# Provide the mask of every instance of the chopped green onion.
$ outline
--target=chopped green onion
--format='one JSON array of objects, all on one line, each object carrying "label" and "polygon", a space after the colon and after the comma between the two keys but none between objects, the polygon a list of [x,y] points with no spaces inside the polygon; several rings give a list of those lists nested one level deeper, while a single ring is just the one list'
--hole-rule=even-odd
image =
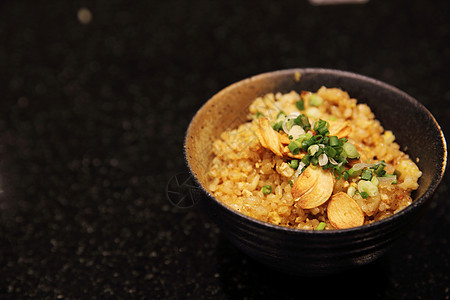
[{"label": "chopped green onion", "polygon": [[343,151],[346,155],[347,157],[352,158],[357,158],[359,157],[359,153],[357,151],[356,147],[352,144],[348,142],[346,142],[343,146]]},{"label": "chopped green onion", "polygon": [[295,140],[297,141],[301,144],[304,140],[307,140],[311,138],[313,136],[310,133],[306,133],[301,135]]},{"label": "chopped green onion", "polygon": [[318,158],[319,164],[319,165],[323,167],[327,165],[328,161],[328,157],[325,153],[321,153],[323,154],[320,154]]},{"label": "chopped green onion", "polygon": [[280,121],[272,124],[272,128],[276,131],[278,131],[282,129],[282,125],[283,121]]},{"label": "chopped green onion", "polygon": [[300,149],[296,142],[297,141],[292,141],[288,146],[288,148],[291,152],[292,153],[295,155],[299,153]]},{"label": "chopped green onion", "polygon": [[287,164],[293,169],[297,169],[299,165],[299,161],[295,159],[293,160],[292,160]]},{"label": "chopped green onion", "polygon": [[335,147],[335,146],[339,146],[339,141],[337,136],[330,136],[329,138],[329,142],[330,146]]},{"label": "chopped green onion", "polygon": [[356,192],[356,188],[353,186],[349,186],[348,191],[347,189],[347,194],[351,197],[353,197],[354,196]]},{"label": "chopped green onion", "polygon": [[344,173],[344,178],[347,177],[346,179],[347,181],[348,177],[352,177],[357,176],[360,174],[361,170],[355,170],[353,168],[346,170]]},{"label": "chopped green onion", "polygon": [[307,151],[310,145],[318,144],[322,142],[323,138],[321,135],[317,135],[305,140],[303,140],[301,144],[303,150]]},{"label": "chopped green onion", "polygon": [[288,180],[290,181],[288,182],[291,188],[292,186],[293,188],[293,181],[292,180]]},{"label": "chopped green onion", "polygon": [[300,126],[299,125],[296,125],[292,126],[288,134],[291,135],[292,135],[293,139],[297,139],[298,138],[305,133],[304,129]]},{"label": "chopped green onion", "polygon": [[319,164],[318,158],[314,157],[311,157],[310,162],[312,165],[317,166],[318,162]]},{"label": "chopped green onion", "polygon": [[329,123],[321,119],[317,120],[314,125],[314,130],[318,135],[322,135],[325,136],[329,134],[329,129],[328,131]]},{"label": "chopped green onion", "polygon": [[315,144],[313,146],[312,144],[309,148],[308,146],[308,150],[307,150],[309,154],[309,155],[313,156],[318,152],[320,148],[319,145]]},{"label": "chopped green onion", "polygon": [[361,174],[361,179],[364,180],[370,181],[371,180],[373,175],[372,176],[372,171],[369,169],[364,169]]},{"label": "chopped green onion", "polygon": [[296,105],[297,109],[302,110],[304,110],[304,100],[302,99],[298,101],[297,100]]},{"label": "chopped green onion", "polygon": [[277,121],[283,121],[286,117],[287,116],[285,112],[281,111],[280,110],[276,117]]},{"label": "chopped green onion", "polygon": [[301,163],[302,161],[305,165],[309,165],[311,156],[308,154],[304,156],[303,156],[301,160]]},{"label": "chopped green onion", "polygon": [[307,131],[311,129],[311,126],[309,120],[307,116],[303,114],[301,114],[296,118],[294,119],[294,123],[297,125],[301,126],[305,131]]},{"label": "chopped green onion", "polygon": [[386,174],[382,177],[380,177],[379,181],[393,180],[392,181],[391,185],[392,184],[397,184],[397,176],[393,174]]},{"label": "chopped green onion", "polygon": [[318,226],[316,228],[317,231],[321,231],[325,229],[326,225],[326,223],[324,222],[320,222]]},{"label": "chopped green onion", "polygon": [[346,181],[347,179],[348,181],[349,177],[348,171],[344,171],[342,175]]},{"label": "chopped green onion", "polygon": [[261,192],[262,190],[262,193],[267,195],[271,193],[272,191],[272,187],[269,185],[265,185],[264,187],[263,185]]},{"label": "chopped green onion", "polygon": [[255,118],[258,119],[259,117],[263,117],[265,115],[263,113],[259,112],[257,112]]},{"label": "chopped green onion", "polygon": [[330,157],[335,157],[337,153],[337,152],[334,148],[330,146],[326,146],[325,149],[325,153]]},{"label": "chopped green onion", "polygon": [[378,192],[378,188],[372,182],[364,180],[360,180],[358,183],[358,190],[360,193],[365,192],[370,196],[375,196]]},{"label": "chopped green onion", "polygon": [[341,138],[337,141],[339,142],[339,146],[343,146],[348,140],[345,138]]},{"label": "chopped green onion", "polygon": [[284,118],[282,126],[283,130],[287,133],[289,133],[290,130],[294,124],[294,121],[298,114],[293,113],[288,116]]},{"label": "chopped green onion", "polygon": [[374,169],[375,174],[380,177],[384,176],[386,173],[386,171],[384,169],[386,165],[386,164],[383,159],[373,167],[370,168]]},{"label": "chopped green onion", "polygon": [[323,104],[323,98],[320,96],[316,94],[312,94],[309,99],[311,105],[314,106],[319,106]]},{"label": "chopped green onion", "polygon": [[360,194],[363,199],[367,199],[369,196],[370,195],[366,192],[361,192]]},{"label": "chopped green onion", "polygon": [[334,177],[335,175],[336,180],[339,180],[342,176],[342,171],[341,167],[337,166],[333,166],[332,170]]},{"label": "chopped green onion", "polygon": [[373,176],[370,181],[376,186],[380,185],[379,184],[379,181],[377,177],[378,176]]}]

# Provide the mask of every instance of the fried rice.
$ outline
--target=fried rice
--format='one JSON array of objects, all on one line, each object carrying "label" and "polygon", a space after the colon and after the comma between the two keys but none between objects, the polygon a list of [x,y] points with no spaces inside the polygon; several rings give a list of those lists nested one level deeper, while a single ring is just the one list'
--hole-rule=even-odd
[{"label": "fried rice", "polygon": [[[366,104],[360,104],[346,92],[336,88],[321,87],[317,92],[270,93],[255,99],[248,108],[248,120],[236,128],[224,131],[213,144],[214,157],[208,170],[208,188],[214,197],[236,211],[256,219],[278,225],[311,230],[329,230],[364,225],[389,217],[412,203],[411,192],[418,188],[418,179],[422,174],[414,161],[401,150],[392,131],[385,130]],[[326,187],[322,176],[314,183],[308,182],[308,174],[319,169],[324,169],[321,174],[332,174],[332,187]],[[307,126],[302,127],[300,136],[293,133],[292,119],[286,116],[306,116],[311,128]],[[306,205],[301,203],[308,194],[311,202],[315,195],[320,194],[323,199],[319,205]],[[335,137],[333,147],[338,150],[334,157],[323,149],[331,149],[333,132],[339,137],[339,146]],[[357,156],[352,156],[341,149],[346,142],[357,150]],[[342,219],[351,221],[351,208],[362,219],[356,223],[341,223]],[[324,136],[322,142],[311,147],[300,141],[303,135],[303,142]],[[331,201],[339,196],[346,201],[344,204],[331,206]],[[321,135],[313,128],[322,123],[325,135]],[[318,159],[313,156],[316,149],[322,152]],[[263,128],[265,123],[270,124],[271,129]],[[370,190],[365,190],[363,186],[371,186]],[[323,192],[328,188],[330,193]]]}]

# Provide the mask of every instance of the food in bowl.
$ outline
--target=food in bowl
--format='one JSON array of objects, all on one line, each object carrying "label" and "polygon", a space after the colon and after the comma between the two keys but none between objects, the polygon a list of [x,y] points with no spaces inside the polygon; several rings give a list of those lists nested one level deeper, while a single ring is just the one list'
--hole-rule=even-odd
[{"label": "food in bowl", "polygon": [[213,158],[208,169],[208,189],[215,198],[233,209],[256,219],[278,225],[301,229],[320,230],[344,229],[371,223],[389,217],[412,203],[411,192],[418,188],[418,180],[422,173],[408,155],[401,150],[392,131],[385,130],[366,104],[359,104],[344,91],[336,88],[321,87],[317,92],[306,91],[285,93],[270,93],[255,99],[248,108],[248,119],[235,128],[224,131],[213,144]]}]

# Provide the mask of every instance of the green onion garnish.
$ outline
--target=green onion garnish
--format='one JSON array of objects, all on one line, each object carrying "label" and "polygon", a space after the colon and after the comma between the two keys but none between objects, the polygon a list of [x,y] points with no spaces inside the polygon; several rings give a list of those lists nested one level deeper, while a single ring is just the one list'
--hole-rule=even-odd
[{"label": "green onion garnish", "polygon": [[299,153],[300,149],[296,141],[292,141],[288,146],[288,148],[291,152],[292,153],[295,155]]},{"label": "green onion garnish", "polygon": [[329,123],[321,119],[319,119],[314,125],[314,131],[319,135],[325,136],[329,134],[329,129],[328,131]]},{"label": "green onion garnish", "polygon": [[337,136],[330,136],[329,139],[329,143],[331,147],[339,146],[339,141]]},{"label": "green onion garnish", "polygon": [[284,120],[285,117],[287,116],[285,112],[281,111],[280,110],[276,117],[277,121]]},{"label": "green onion garnish", "polygon": [[261,192],[262,190],[262,193],[267,195],[271,193],[272,191],[272,187],[269,185],[265,185],[264,187],[263,185]]},{"label": "green onion garnish", "polygon": [[293,169],[297,169],[299,165],[299,161],[295,159],[293,160],[292,160],[287,164]]},{"label": "green onion garnish", "polygon": [[320,222],[318,226],[316,228],[317,231],[320,231],[325,229],[326,225],[326,223],[324,222]]},{"label": "green onion garnish", "polygon": [[360,180],[358,183],[358,191],[361,193],[365,192],[369,195],[367,196],[373,196],[377,195],[378,192],[378,188],[372,182],[364,180]]},{"label": "green onion garnish", "polygon": [[280,121],[272,124],[272,128],[276,131],[278,131],[282,129],[282,127],[283,121]]},{"label": "green onion garnish", "polygon": [[316,94],[312,94],[309,99],[310,100],[310,104],[313,106],[319,106],[323,104],[323,98],[320,96]]},{"label": "green onion garnish", "polygon": [[264,116],[264,114],[260,112],[257,112],[255,118],[258,119],[260,117]]},{"label": "green onion garnish", "polygon": [[305,131],[305,132],[311,129],[311,126],[309,120],[307,116],[303,114],[300,115],[294,119],[294,123],[297,125],[301,126]]},{"label": "green onion garnish", "polygon": [[304,100],[302,99],[298,101],[297,100],[296,105],[297,109],[302,110],[304,110]]},{"label": "green onion garnish", "polygon": [[360,192],[360,194],[363,199],[367,199],[369,196],[367,192]]},{"label": "green onion garnish", "polygon": [[343,146],[343,151],[349,159],[350,158],[357,158],[359,157],[359,153],[357,151],[356,147],[352,144],[348,142],[346,142]]},{"label": "green onion garnish", "polygon": [[302,162],[307,166],[309,165],[311,156],[308,154],[304,156],[303,156],[301,160],[301,162]]},{"label": "green onion garnish", "polygon": [[361,174],[361,179],[364,180],[370,181],[371,180],[373,175],[372,176],[372,171],[369,169],[364,169]]}]

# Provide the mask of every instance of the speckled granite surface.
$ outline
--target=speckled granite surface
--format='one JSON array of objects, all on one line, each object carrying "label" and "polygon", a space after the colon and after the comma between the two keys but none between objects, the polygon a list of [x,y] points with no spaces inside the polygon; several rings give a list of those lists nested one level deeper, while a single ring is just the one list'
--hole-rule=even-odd
[{"label": "speckled granite surface", "polygon": [[367,299],[449,299],[449,174],[444,179],[429,210],[415,228],[384,257],[371,265],[336,276],[321,278],[300,278],[272,272],[236,250],[219,231],[200,202],[190,208],[175,208],[166,198],[165,189],[172,176],[186,171],[182,153],[184,133],[195,111],[214,93],[231,83],[258,73],[292,67],[325,67],[353,71],[388,82],[418,98],[435,116],[446,133],[450,132],[449,53],[450,30],[448,1],[374,1],[361,5],[314,7],[305,1],[50,1],[18,1],[0,2],[0,186],[3,191],[0,195],[0,299],[41,298],[94,299],[98,298],[139,299],[292,299],[311,293],[320,298],[361,296],[361,290],[368,293]]}]

